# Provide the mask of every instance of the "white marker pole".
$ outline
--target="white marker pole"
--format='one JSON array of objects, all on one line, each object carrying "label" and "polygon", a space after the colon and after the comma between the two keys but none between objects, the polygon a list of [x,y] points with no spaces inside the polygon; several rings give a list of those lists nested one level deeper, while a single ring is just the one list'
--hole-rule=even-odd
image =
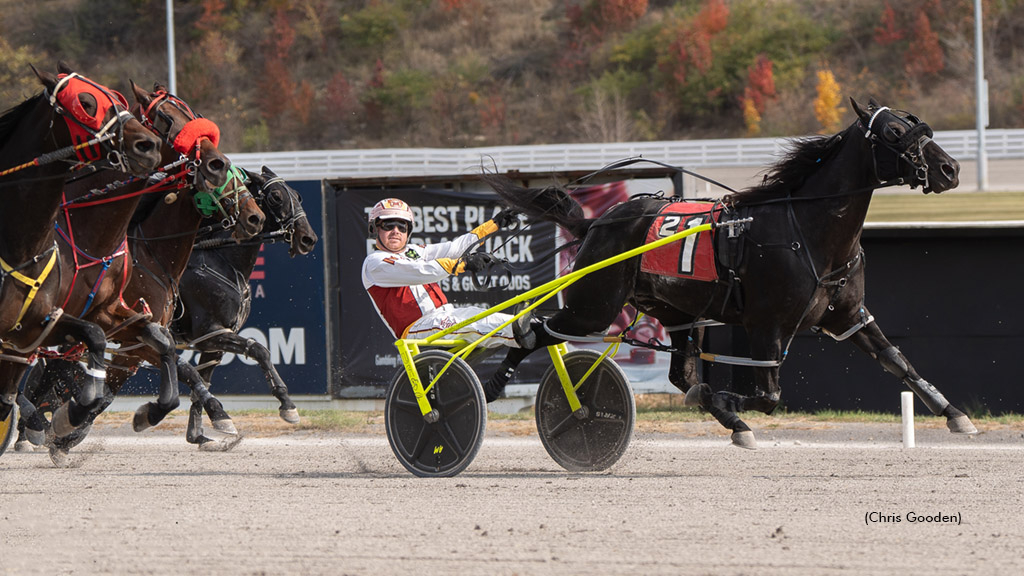
[{"label": "white marker pole", "polygon": [[905,391],[901,393],[902,421],[903,448],[907,449],[915,447],[914,428],[914,410],[913,406],[914,398],[914,393],[910,391]]}]

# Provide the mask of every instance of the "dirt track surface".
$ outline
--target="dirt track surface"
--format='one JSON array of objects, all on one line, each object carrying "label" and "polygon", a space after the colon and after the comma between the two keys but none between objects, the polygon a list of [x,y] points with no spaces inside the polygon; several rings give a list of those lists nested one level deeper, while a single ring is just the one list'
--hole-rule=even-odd
[{"label": "dirt track surface", "polygon": [[[382,434],[250,433],[231,452],[201,452],[185,443],[177,426],[136,435],[124,426],[100,426],[73,454],[70,468],[56,469],[45,452],[6,452],[0,459],[0,515],[0,574],[803,574],[1024,574],[1024,434],[1020,429],[992,428],[973,438],[955,436],[934,427],[917,430],[917,449],[902,450],[899,424],[833,424],[801,422],[757,431],[761,449],[752,452],[730,446],[720,430],[700,423],[637,430],[626,456],[608,472],[568,474],[549,458],[535,434],[524,434],[523,423],[492,422],[480,453],[465,473],[450,479],[417,479],[398,464]],[[910,522],[914,515],[955,517],[941,522]]]}]

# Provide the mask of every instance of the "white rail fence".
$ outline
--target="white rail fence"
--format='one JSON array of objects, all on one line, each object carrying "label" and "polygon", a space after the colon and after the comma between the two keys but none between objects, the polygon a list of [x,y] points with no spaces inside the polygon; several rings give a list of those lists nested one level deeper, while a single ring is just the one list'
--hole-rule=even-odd
[{"label": "white rail fence", "polygon": [[[738,139],[491,147],[467,148],[399,148],[356,150],[327,150],[229,154],[233,162],[250,169],[258,169],[264,164],[283,177],[291,179],[312,179],[358,177],[427,176],[480,173],[481,167],[497,167],[499,171],[518,170],[524,172],[576,170],[595,170],[623,159],[640,156],[693,170],[712,167],[740,167],[765,166],[776,161],[790,142],[789,138]],[[986,130],[985,143],[989,160],[1024,158],[1024,130]],[[977,151],[977,132],[972,130],[935,132],[934,138],[950,155],[961,161],[975,160]]]}]

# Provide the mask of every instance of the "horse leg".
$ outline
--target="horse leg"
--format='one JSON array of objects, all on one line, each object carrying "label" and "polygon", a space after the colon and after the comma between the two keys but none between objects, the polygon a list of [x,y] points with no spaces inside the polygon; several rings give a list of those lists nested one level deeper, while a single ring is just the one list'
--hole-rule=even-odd
[{"label": "horse leg", "polygon": [[80,341],[87,345],[86,362],[78,362],[84,374],[79,385],[70,400],[53,412],[51,425],[56,437],[61,438],[69,435],[86,421],[89,415],[103,399],[106,376],[106,362],[103,355],[106,347],[106,339],[102,329],[94,324],[66,315],[60,318],[61,329],[69,340]]},{"label": "horse leg", "polygon": [[177,370],[177,356],[174,346],[174,339],[165,328],[155,323],[149,323],[144,328],[139,338],[159,355],[160,386],[157,403],[148,402],[137,409],[133,418],[133,429],[137,432],[141,432],[160,423],[164,417],[179,406]]},{"label": "horse leg", "polygon": [[[756,440],[752,431],[738,416],[736,412],[755,410],[770,414],[778,406],[781,396],[781,388],[779,384],[779,367],[754,367],[754,379],[758,394],[754,396],[745,396],[729,391],[721,391],[710,394],[710,387],[705,384],[700,385],[707,388],[700,391],[700,406],[708,410],[723,426],[732,430],[732,440],[735,445],[749,449],[756,449]],[[781,360],[781,338],[776,330],[748,330],[752,355],[755,359],[777,361]]]},{"label": "horse leg", "polygon": [[[216,430],[227,434],[236,435],[237,431],[230,417],[226,412],[221,402],[212,395],[196,368],[179,358],[177,363],[177,367],[179,379],[184,380],[191,390],[191,404],[189,414],[189,425],[186,430],[186,440],[191,443],[202,444],[202,415],[202,411],[205,407]],[[188,437],[194,433],[198,433],[192,438]]]},{"label": "horse leg", "polygon": [[48,423],[45,417],[36,406],[39,390],[42,384],[45,361],[40,359],[36,364],[30,368],[25,378],[24,386],[17,399],[21,413],[19,425],[19,443],[24,441],[36,446],[42,445],[45,441],[45,430]]},{"label": "horse leg", "polygon": [[697,360],[704,333],[704,327],[694,329],[692,337],[690,330],[669,332],[669,336],[673,348],[679,350],[681,341],[686,343],[682,345],[682,350],[671,355],[669,373],[669,381],[685,395],[683,402],[684,406],[693,407],[699,405],[699,378],[697,372]]},{"label": "horse leg", "polygon": [[[257,362],[263,371],[266,378],[271,392],[280,402],[279,415],[285,421],[291,424],[299,424],[300,418],[296,406],[289,396],[287,387],[271,360],[270,351],[260,343],[252,339],[245,339],[233,333],[219,336],[203,344],[201,348],[208,348],[223,352],[230,352],[242,355]],[[205,349],[200,360],[201,364],[206,364],[207,353]]]},{"label": "horse leg", "polygon": [[931,383],[920,377],[901,351],[890,343],[875,322],[871,322],[849,338],[852,342],[879,362],[884,369],[902,380],[923,402],[933,414],[945,416],[948,429],[953,433],[976,434],[977,430],[967,415],[953,406]]}]

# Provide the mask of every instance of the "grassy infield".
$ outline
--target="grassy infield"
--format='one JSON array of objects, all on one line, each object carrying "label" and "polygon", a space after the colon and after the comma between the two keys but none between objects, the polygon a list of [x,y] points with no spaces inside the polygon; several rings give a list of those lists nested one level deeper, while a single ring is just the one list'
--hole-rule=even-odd
[{"label": "grassy infield", "polygon": [[[1024,192],[1000,192],[982,193],[975,192],[962,194],[923,195],[919,193],[897,194],[878,194],[873,198],[868,217],[868,222],[1024,220]],[[377,432],[382,430],[383,417],[380,412],[323,411],[303,411],[303,421],[299,429],[357,433]],[[709,422],[709,416],[696,410],[681,407],[681,396],[664,394],[637,396],[637,418],[639,423]],[[798,421],[831,422],[871,422],[886,423],[899,421],[900,415],[860,412],[823,411],[814,413],[789,413],[782,410],[771,416],[749,413],[743,417],[762,426]],[[993,415],[972,413],[971,417],[977,425],[1024,427],[1024,415]],[[255,410],[233,413],[234,417],[249,417],[272,428],[279,426],[275,410]],[[510,415],[491,413],[488,419],[500,421],[533,421],[534,415],[530,412]],[[918,414],[916,420],[927,422],[933,420],[938,425],[945,420]]]}]

